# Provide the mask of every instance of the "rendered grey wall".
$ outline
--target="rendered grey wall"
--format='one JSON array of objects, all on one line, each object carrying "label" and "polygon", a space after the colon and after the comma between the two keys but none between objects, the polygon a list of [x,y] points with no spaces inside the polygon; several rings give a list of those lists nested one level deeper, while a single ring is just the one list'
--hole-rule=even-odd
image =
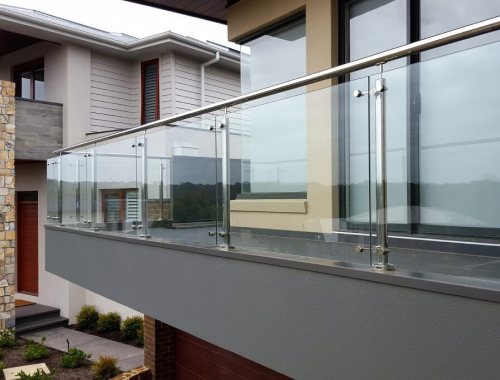
[{"label": "rendered grey wall", "polygon": [[63,106],[57,104],[19,99],[16,99],[16,107],[17,111],[16,120],[16,145],[15,149],[16,159],[41,160],[45,160],[54,156],[53,151],[62,148],[63,136],[63,126],[62,122],[63,112]]},{"label": "rendered grey wall", "polygon": [[92,236],[60,229],[46,228],[46,270],[187,332],[294,378],[303,379],[497,379],[500,373],[500,304],[315,272],[203,254],[186,252]]}]

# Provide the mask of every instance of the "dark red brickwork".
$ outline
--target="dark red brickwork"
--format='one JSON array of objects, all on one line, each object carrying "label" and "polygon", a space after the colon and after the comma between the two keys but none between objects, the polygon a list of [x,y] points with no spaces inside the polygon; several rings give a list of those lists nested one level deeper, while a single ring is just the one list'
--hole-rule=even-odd
[{"label": "dark red brickwork", "polygon": [[144,319],[145,327],[145,347],[144,345],[145,353],[144,365],[151,369],[153,380],[172,380],[176,379],[175,372],[175,336],[176,332],[174,328],[146,315]]},{"label": "dark red brickwork", "polygon": [[176,375],[178,380],[217,380],[227,379],[252,380],[289,380],[290,378],[236,354],[209,343],[187,333],[177,330],[175,343],[176,351]]}]

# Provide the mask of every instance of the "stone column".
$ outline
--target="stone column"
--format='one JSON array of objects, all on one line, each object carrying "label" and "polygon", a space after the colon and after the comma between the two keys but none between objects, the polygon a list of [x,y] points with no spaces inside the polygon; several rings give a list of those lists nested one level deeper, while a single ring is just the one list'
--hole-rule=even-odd
[{"label": "stone column", "polygon": [[5,81],[0,81],[0,329],[15,327],[15,305],[14,301],[15,287],[15,200],[15,184],[14,155],[15,127],[15,84]]},{"label": "stone column", "polygon": [[153,380],[175,380],[175,328],[151,317],[144,315],[144,322],[145,332],[144,339],[144,347],[145,353],[144,365],[151,369]]}]

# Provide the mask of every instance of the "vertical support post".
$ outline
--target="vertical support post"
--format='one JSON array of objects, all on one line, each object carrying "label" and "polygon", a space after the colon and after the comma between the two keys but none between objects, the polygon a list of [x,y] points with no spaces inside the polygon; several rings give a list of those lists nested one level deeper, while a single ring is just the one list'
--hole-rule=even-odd
[{"label": "vertical support post", "polygon": [[90,220],[87,221],[89,225],[93,231],[97,231],[99,229],[96,227],[91,227],[97,225],[97,205],[98,201],[97,190],[97,150],[94,146],[90,151],[91,151],[90,155],[91,159],[91,209]]},{"label": "vertical support post", "polygon": [[387,210],[387,158],[386,152],[387,148],[386,143],[386,91],[385,80],[383,77],[383,64],[380,64],[379,78],[377,79],[375,89],[371,91],[375,95],[376,117],[376,205],[377,211],[376,215],[377,225],[377,245],[374,249],[378,255],[378,259],[373,265],[376,269],[389,270],[395,269],[388,261],[389,246],[388,241]]},{"label": "vertical support post", "polygon": [[62,224],[62,170],[62,155],[61,152],[56,162],[57,168],[57,200],[58,209],[57,214],[57,224],[60,225]]},{"label": "vertical support post", "polygon": [[223,222],[223,227],[221,232],[219,232],[219,236],[223,238],[223,243],[220,247],[227,248],[235,248],[231,245],[230,236],[230,189],[231,185],[230,174],[230,128],[229,119],[227,115],[227,109],[225,109],[225,115],[224,120],[220,127],[222,131],[222,196],[223,210],[222,214]]},{"label": "vertical support post", "polygon": [[81,193],[80,172],[80,159],[77,155],[76,162],[76,167],[75,171],[76,179],[76,195],[75,193],[76,201],[76,209],[75,207],[76,213],[76,224],[80,224],[81,212]]},{"label": "vertical support post", "polygon": [[147,210],[148,194],[148,162],[147,139],[145,134],[142,142],[137,145],[141,147],[141,151],[142,157],[141,156],[142,164],[142,181],[141,185],[142,193],[142,211],[141,215],[142,223],[142,229],[143,233],[139,236],[146,238],[150,238],[149,231]]},{"label": "vertical support post", "polygon": [[164,218],[163,206],[164,202],[163,194],[164,190],[164,170],[163,161],[164,160],[160,159],[160,168],[159,195],[159,208],[160,206],[159,213],[159,221],[162,221]]}]

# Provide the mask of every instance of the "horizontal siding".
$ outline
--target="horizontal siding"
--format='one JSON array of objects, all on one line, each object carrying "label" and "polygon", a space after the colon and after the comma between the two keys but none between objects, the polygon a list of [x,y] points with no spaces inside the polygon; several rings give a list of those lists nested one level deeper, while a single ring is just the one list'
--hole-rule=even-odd
[{"label": "horizontal siding", "polygon": [[[175,104],[169,103],[174,108],[176,114],[186,112],[196,108],[201,107],[201,62],[175,53],[175,85],[174,89],[175,95]],[[220,67],[216,65],[211,65],[205,68],[205,105],[212,104],[235,97],[240,95],[240,79],[239,72]],[[218,111],[205,115],[206,124],[217,116],[222,116],[224,111]],[[184,125],[195,124],[200,125],[202,118],[198,117],[178,123]],[[232,129],[239,130],[241,127],[238,122],[232,123]],[[164,77],[165,82],[171,78]],[[171,71],[172,64],[169,65]]]},{"label": "horizontal siding", "polygon": [[160,65],[160,117],[163,118],[173,115],[172,87],[172,58],[173,52],[166,52],[161,54]]},{"label": "horizontal siding", "polygon": [[137,63],[101,54],[93,52],[91,66],[91,126],[93,132],[100,132],[118,129],[127,129],[140,125],[140,67]]}]

